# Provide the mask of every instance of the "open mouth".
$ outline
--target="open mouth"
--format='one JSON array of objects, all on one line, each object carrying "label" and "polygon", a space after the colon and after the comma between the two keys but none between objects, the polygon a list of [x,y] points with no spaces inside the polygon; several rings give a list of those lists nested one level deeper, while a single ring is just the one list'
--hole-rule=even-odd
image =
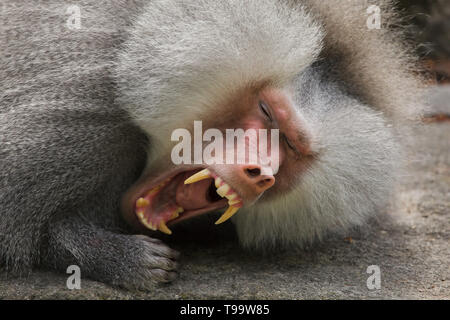
[{"label": "open mouth", "polygon": [[144,193],[136,200],[134,210],[140,222],[147,228],[155,231],[158,230],[167,234],[172,233],[167,224],[172,224],[205,213],[224,208],[228,205],[229,207],[225,212],[216,222],[217,225],[229,219],[243,206],[243,202],[240,196],[221,178],[216,174],[207,169],[197,170],[181,172],[165,180]]}]

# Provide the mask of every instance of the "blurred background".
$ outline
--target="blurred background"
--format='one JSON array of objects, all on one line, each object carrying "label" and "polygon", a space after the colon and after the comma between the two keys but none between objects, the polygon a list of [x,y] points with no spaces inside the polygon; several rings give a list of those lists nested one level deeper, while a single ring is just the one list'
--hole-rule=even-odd
[{"label": "blurred background", "polygon": [[403,17],[408,30],[407,35],[409,39],[414,45],[423,65],[426,78],[429,79],[431,85],[428,95],[430,109],[427,114],[426,121],[450,121],[450,0],[397,0],[397,4]]},{"label": "blurred background", "polygon": [[450,83],[450,0],[398,0],[398,5],[406,23],[411,25],[408,28],[408,37],[415,45],[417,51],[428,70],[433,73],[437,82]]}]

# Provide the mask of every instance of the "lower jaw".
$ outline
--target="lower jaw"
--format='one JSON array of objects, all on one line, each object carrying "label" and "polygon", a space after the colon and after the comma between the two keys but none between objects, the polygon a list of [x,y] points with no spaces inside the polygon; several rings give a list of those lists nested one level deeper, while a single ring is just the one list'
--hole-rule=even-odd
[{"label": "lower jaw", "polygon": [[121,199],[121,212],[122,216],[127,223],[132,227],[137,230],[144,231],[149,231],[139,220],[135,212],[135,205],[138,199],[148,190],[157,185],[161,183],[165,180],[169,178],[173,177],[187,169],[180,168],[178,169],[169,171],[165,174],[156,176],[146,175],[142,176],[133,186],[131,186]]}]

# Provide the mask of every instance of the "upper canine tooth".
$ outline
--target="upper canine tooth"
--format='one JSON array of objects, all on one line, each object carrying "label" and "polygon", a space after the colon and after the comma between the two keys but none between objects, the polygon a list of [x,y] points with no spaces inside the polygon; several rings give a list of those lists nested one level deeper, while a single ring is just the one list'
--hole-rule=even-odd
[{"label": "upper canine tooth", "polygon": [[216,225],[220,224],[224,222],[233,216],[239,209],[239,207],[229,206],[225,213],[215,222]]},{"label": "upper canine tooth", "polygon": [[220,187],[216,190],[217,194],[218,194],[222,197],[225,197],[229,190],[230,190],[230,186],[229,185],[225,183],[225,184]]},{"label": "upper canine tooth", "polygon": [[184,184],[190,184],[206,179],[211,178],[211,172],[207,169],[205,169],[193,175],[184,181]]}]

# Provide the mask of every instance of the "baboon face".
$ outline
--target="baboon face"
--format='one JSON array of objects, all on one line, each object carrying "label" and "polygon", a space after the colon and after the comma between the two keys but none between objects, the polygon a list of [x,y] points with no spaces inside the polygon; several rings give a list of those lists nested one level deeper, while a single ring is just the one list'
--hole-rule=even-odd
[{"label": "baboon face", "polygon": [[[166,226],[203,214],[228,207],[216,224],[222,223],[230,218],[241,208],[250,206],[257,202],[261,202],[293,189],[296,181],[313,160],[313,153],[310,148],[307,126],[293,106],[292,98],[288,91],[267,86],[256,88],[248,88],[230,98],[225,104],[205,113],[201,123],[206,138],[209,131],[215,135],[205,139],[214,143],[203,142],[203,136],[187,143],[187,150],[182,150],[183,154],[199,148],[203,158],[201,164],[173,164],[174,149],[171,154],[172,158],[165,156],[166,160],[155,166],[128,192],[123,201],[123,208],[128,221],[170,234],[170,229]],[[195,128],[190,131],[186,130],[189,136],[199,134]]]}]

